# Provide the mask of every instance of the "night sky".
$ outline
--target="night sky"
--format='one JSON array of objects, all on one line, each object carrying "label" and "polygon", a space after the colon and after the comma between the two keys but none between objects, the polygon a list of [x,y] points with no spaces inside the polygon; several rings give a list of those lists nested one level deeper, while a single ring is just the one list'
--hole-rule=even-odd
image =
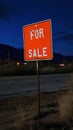
[{"label": "night sky", "polygon": [[23,48],[23,33],[22,29],[24,25],[30,24],[41,21],[48,19],[51,19],[52,21],[52,32],[53,48],[54,52],[65,55],[72,55],[73,57],[73,0],[0,0],[0,43],[6,44],[17,48]]}]

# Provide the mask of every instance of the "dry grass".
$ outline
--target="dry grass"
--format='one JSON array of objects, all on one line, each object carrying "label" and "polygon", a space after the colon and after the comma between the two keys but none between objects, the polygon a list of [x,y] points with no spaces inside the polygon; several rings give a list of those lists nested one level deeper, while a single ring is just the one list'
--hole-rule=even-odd
[{"label": "dry grass", "polygon": [[[0,103],[0,118],[1,116],[0,123],[0,130],[11,130],[11,128],[7,129],[4,129],[5,126],[6,128],[6,124],[9,127],[13,125],[14,126],[15,126],[13,130],[38,130],[38,126],[37,111],[37,101],[35,96],[17,96],[19,97],[10,98],[1,100]],[[41,129],[43,130],[66,130],[67,124],[71,126],[68,130],[72,130],[73,127],[70,121],[71,119],[72,121],[73,113],[73,94],[72,92],[60,91],[56,91],[58,92],[46,93],[42,93],[41,96]],[[66,123],[66,126],[62,127],[62,125],[60,129],[58,122],[59,123],[60,122],[62,121],[67,122],[69,123]],[[32,127],[33,123],[35,125],[34,128]],[[1,123],[3,124],[1,128]],[[59,100],[59,104],[58,106],[58,102]],[[57,127],[58,124],[58,129]],[[8,107],[7,105],[8,103]],[[56,122],[56,126],[55,124]],[[65,129],[63,128],[65,127]],[[58,121],[59,119],[59,122]]]},{"label": "dry grass", "polygon": [[70,91],[65,94],[62,95],[59,99],[59,112],[60,120],[61,122],[65,122],[66,124],[63,128],[62,130],[69,129],[69,130],[73,130],[73,73],[72,73],[66,82],[66,84]]},{"label": "dry grass", "polygon": [[59,111],[60,119],[64,121],[69,121],[73,119],[73,93],[70,92],[68,93],[67,94],[62,96],[59,100]]},{"label": "dry grass", "polygon": [[15,121],[15,125],[17,129],[18,130],[22,129],[24,126],[24,124],[26,120],[25,115],[26,117],[26,114],[23,107],[22,107],[20,104],[18,108],[17,108]]},{"label": "dry grass", "polygon": [[[35,99],[35,96],[33,101],[32,96],[30,97],[27,96],[26,99],[27,102],[24,102],[23,100],[23,103],[21,99],[18,103],[14,104],[16,105],[16,115],[15,122],[16,130],[24,130],[22,129],[28,130],[32,130],[32,119],[34,112],[35,107],[33,103]],[[31,106],[30,104],[31,102]]]}]

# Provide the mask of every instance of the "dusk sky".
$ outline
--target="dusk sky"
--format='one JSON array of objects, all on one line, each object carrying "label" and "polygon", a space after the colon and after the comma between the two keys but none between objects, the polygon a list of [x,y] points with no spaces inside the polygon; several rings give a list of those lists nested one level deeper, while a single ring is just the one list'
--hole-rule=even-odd
[{"label": "dusk sky", "polygon": [[53,50],[54,52],[65,55],[72,55],[73,57],[73,0],[0,0],[0,42],[1,44],[5,44],[18,48],[23,48],[23,33],[22,29],[24,25],[30,24],[41,21],[48,19],[51,19],[52,21],[52,32]]}]

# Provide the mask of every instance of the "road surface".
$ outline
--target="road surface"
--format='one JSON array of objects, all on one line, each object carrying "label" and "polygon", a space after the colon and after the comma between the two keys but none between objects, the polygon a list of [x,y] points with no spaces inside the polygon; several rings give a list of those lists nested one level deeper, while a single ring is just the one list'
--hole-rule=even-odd
[{"label": "road surface", "polygon": [[[15,95],[20,94],[30,94],[37,93],[37,76],[13,76],[11,77],[0,77],[0,97],[7,96]],[[72,74],[60,74],[44,75],[40,75],[40,91],[50,91],[58,89],[66,88],[68,87],[67,83],[68,79],[70,82],[70,78],[73,76],[73,72]]]}]

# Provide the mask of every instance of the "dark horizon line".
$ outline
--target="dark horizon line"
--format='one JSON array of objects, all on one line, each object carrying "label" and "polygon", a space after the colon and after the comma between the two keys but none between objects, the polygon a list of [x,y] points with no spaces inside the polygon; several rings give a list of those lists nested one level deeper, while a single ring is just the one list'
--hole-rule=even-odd
[{"label": "dark horizon line", "polygon": [[[16,47],[8,44],[2,43],[0,43],[0,45],[2,45],[14,48],[19,50],[23,50],[24,49],[24,45],[23,47]],[[73,55],[68,55],[60,53],[58,53],[55,51],[53,51],[53,55],[54,53],[57,54],[58,54],[62,56],[73,57]]]}]

